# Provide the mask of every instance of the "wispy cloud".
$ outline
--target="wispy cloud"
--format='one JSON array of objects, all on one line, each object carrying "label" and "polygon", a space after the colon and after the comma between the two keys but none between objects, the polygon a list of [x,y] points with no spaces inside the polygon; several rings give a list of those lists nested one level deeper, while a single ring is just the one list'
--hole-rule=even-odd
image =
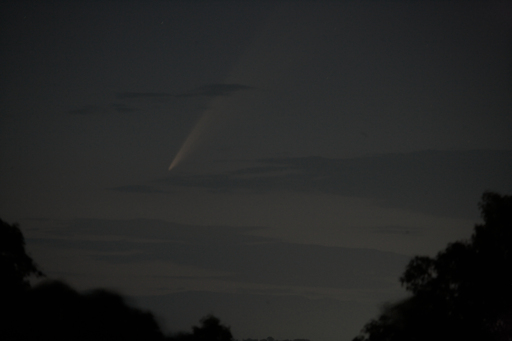
[{"label": "wispy cloud", "polygon": [[177,97],[194,97],[205,96],[209,97],[220,96],[227,96],[239,91],[254,89],[253,87],[248,86],[240,84],[211,84],[199,87],[198,87],[177,95]]},{"label": "wispy cloud", "polygon": [[95,105],[86,105],[81,107],[69,110],[68,111],[69,114],[76,115],[87,115],[96,114],[100,113],[101,110],[100,107],[99,107]]},{"label": "wispy cloud", "polygon": [[384,234],[409,235],[417,235],[420,233],[419,232],[415,230],[408,227],[398,226],[385,226],[381,227],[378,227],[370,229],[372,233],[380,234]]},{"label": "wispy cloud", "polygon": [[114,113],[130,113],[142,111],[140,109],[132,106],[133,100],[139,103],[165,103],[172,99],[183,98],[228,96],[240,91],[245,91],[255,89],[250,86],[239,84],[210,84],[198,87],[180,93],[160,92],[121,92],[115,93],[115,98],[119,101],[109,104],[96,104],[86,105],[68,110],[67,113],[75,115],[88,115]]},{"label": "wispy cloud", "polygon": [[167,92],[120,92],[115,95],[119,99],[152,99],[159,100],[169,98],[203,97],[227,96],[239,91],[255,89],[250,86],[239,84],[220,84],[210,84],[198,87],[179,93],[175,94]]},{"label": "wispy cloud", "polygon": [[[105,220],[86,219],[70,221],[49,233],[29,237],[32,243],[57,249],[66,249],[81,250],[97,261],[112,264],[134,264],[142,262],[168,262],[185,268],[203,269],[210,273],[226,274],[221,279],[228,282],[288,286],[357,289],[382,289],[397,284],[387,282],[387,278],[398,276],[409,258],[408,256],[368,249],[358,249],[296,244],[265,237],[254,236],[250,234],[256,228],[244,227],[206,226],[183,225],[155,220],[140,219],[134,220]],[[173,274],[167,273],[168,276],[183,276],[178,273]]]},{"label": "wispy cloud", "polygon": [[122,103],[115,103],[111,104],[111,106],[116,112],[121,113],[130,113],[138,111],[139,110],[135,108]]},{"label": "wispy cloud", "polygon": [[512,191],[512,151],[482,151],[428,151],[400,154],[389,154],[349,159],[333,159],[317,157],[285,158],[278,158],[259,160],[264,166],[244,168],[234,171],[206,174],[171,174],[166,178],[161,180],[162,184],[176,186],[197,187],[212,190],[232,191],[237,190],[271,191],[280,190],[325,193],[348,196],[372,198],[381,204],[395,206],[448,216],[474,217],[477,213],[475,203],[486,189],[507,193]]},{"label": "wispy cloud", "polygon": [[129,105],[122,103],[112,103],[109,105],[85,105],[81,107],[69,110],[68,111],[69,114],[86,116],[93,115],[102,115],[116,113],[124,114],[131,113],[139,111],[139,109]]},{"label": "wispy cloud", "polygon": [[175,95],[169,93],[161,92],[121,92],[116,94],[117,99],[160,99],[165,98],[174,97]]},{"label": "wispy cloud", "polygon": [[168,191],[161,190],[150,186],[144,185],[128,185],[126,186],[122,186],[110,188],[108,188],[108,190],[131,193],[171,193]]}]

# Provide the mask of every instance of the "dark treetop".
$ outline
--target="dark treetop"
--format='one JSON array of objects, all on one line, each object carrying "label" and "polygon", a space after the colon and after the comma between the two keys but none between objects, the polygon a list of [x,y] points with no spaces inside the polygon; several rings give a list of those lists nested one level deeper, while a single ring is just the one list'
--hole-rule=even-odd
[{"label": "dark treetop", "polygon": [[361,334],[353,341],[419,340],[512,340],[512,196],[504,196],[488,192],[483,195],[479,206],[485,223],[475,226],[474,232],[469,241],[460,241],[450,244],[433,258],[417,256],[411,260],[400,280],[405,289],[412,293],[411,297],[395,304],[385,307],[381,315],[364,326]]}]

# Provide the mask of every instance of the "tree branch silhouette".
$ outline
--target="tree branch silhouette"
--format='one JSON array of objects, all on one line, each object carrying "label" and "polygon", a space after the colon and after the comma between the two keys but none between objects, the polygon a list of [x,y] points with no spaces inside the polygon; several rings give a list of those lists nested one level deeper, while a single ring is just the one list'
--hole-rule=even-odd
[{"label": "tree branch silhouette", "polygon": [[[152,313],[129,306],[121,295],[102,289],[98,289],[84,293],[80,293],[61,281],[45,281],[31,288],[29,276],[45,276],[25,250],[25,243],[23,235],[17,224],[8,224],[0,219],[0,309],[4,314],[0,321],[0,341],[20,341],[45,340],[62,341],[76,340],[80,341],[123,340],[169,341],[178,339],[163,334]],[[228,327],[223,326],[218,318],[209,315],[202,319],[200,327],[193,327],[193,334],[179,334],[185,339],[201,341],[232,341],[232,336]]]},{"label": "tree branch silhouette", "polygon": [[451,243],[434,257],[416,256],[409,263],[400,279],[402,286],[413,295],[400,302],[386,306],[380,316],[366,324],[359,335],[353,341],[440,340],[487,340],[512,341],[512,196],[503,196],[490,192],[485,192],[479,205],[484,223],[476,226],[470,240]]}]

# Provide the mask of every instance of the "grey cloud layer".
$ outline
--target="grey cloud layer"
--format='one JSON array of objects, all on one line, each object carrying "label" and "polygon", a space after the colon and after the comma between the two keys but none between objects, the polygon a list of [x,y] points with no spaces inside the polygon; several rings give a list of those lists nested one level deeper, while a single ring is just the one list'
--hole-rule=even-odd
[{"label": "grey cloud layer", "polygon": [[109,113],[116,112],[120,114],[125,114],[129,113],[138,112],[139,110],[138,108],[122,103],[112,103],[109,105],[85,105],[81,107],[73,109],[67,111],[67,113],[74,115],[82,115],[82,116],[107,114]]},{"label": "grey cloud layer", "polygon": [[122,93],[117,93],[116,96],[119,99],[136,99],[143,98],[147,99],[160,98],[174,97],[174,95],[169,93],[159,92],[120,92]]},{"label": "grey cloud layer", "polygon": [[157,189],[153,187],[145,185],[129,185],[125,186],[122,186],[110,188],[110,190],[121,192],[134,193],[170,193],[169,191],[165,191]]},{"label": "grey cloud layer", "polygon": [[68,114],[81,115],[88,115],[106,113],[110,112],[125,113],[137,112],[139,109],[134,107],[130,104],[125,103],[134,100],[153,103],[157,102],[164,103],[173,98],[199,98],[225,96],[229,96],[237,92],[256,89],[250,86],[239,84],[209,84],[199,87],[193,88],[181,93],[157,92],[119,92],[115,94],[116,99],[125,102],[121,103],[112,103],[108,105],[88,105],[68,110]]},{"label": "grey cloud layer", "polygon": [[[126,221],[90,220],[75,220],[65,227],[59,229],[57,234],[43,238],[31,239],[31,243],[54,248],[85,250],[95,255],[96,260],[115,264],[148,261],[168,261],[176,264],[195,267],[230,274],[222,277],[226,281],[272,285],[356,289],[391,289],[397,286],[396,281],[409,257],[392,253],[366,249],[356,249],[287,243],[273,239],[252,236],[248,234],[253,228],[213,226],[198,226],[182,225],[160,221],[139,219]],[[165,274],[171,278],[174,274]]]},{"label": "grey cloud layer", "polygon": [[160,99],[176,97],[178,98],[189,97],[204,97],[227,96],[239,91],[254,89],[253,87],[240,84],[210,84],[191,89],[181,93],[175,94],[164,92],[125,92],[117,93],[117,98],[122,99]]},{"label": "grey cloud layer", "polygon": [[259,160],[265,165],[222,173],[181,175],[170,174],[168,178],[160,181],[165,184],[205,188],[213,190],[227,190],[246,189],[259,191],[278,190],[304,191],[373,198],[383,205],[397,206],[442,215],[475,218],[477,211],[475,203],[486,189],[505,193],[512,191],[512,151],[484,151],[427,151],[402,154],[388,154],[350,159],[332,159],[317,157],[287,158]]},{"label": "grey cloud layer", "polygon": [[254,89],[254,88],[249,86],[238,84],[212,84],[193,89],[181,94],[177,95],[177,97],[185,97],[206,96],[210,97],[219,96],[226,96],[238,91]]}]

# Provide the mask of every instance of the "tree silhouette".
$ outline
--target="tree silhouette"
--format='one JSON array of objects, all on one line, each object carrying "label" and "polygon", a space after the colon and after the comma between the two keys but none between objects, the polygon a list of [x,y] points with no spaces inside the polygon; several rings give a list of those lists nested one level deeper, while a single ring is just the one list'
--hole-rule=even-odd
[{"label": "tree silhouette", "polygon": [[0,313],[0,340],[11,341],[51,340],[56,341],[72,340],[85,341],[119,340],[172,341],[184,340],[203,341],[233,341],[230,328],[221,324],[219,318],[209,315],[200,320],[202,326],[193,326],[193,333],[180,333],[174,336],[164,336],[152,313],[129,306],[121,295],[102,289],[97,289],[87,293],[80,293],[61,281],[47,281],[31,288],[29,280],[29,276],[44,276],[25,251],[24,237],[17,224],[9,225],[0,219]]},{"label": "tree silhouette", "polygon": [[15,304],[21,295],[30,288],[30,283],[29,279],[31,276],[40,277],[44,276],[43,272],[38,268],[32,259],[25,251],[25,239],[17,223],[11,225],[0,219],[0,305],[4,307],[7,312],[11,306]]},{"label": "tree silhouette", "polygon": [[219,319],[212,315],[207,315],[200,320],[201,326],[193,326],[192,333],[179,333],[170,338],[170,340],[175,341],[233,341],[232,332],[231,334],[230,328],[225,326],[221,324]]},{"label": "tree silhouette", "polygon": [[476,225],[470,240],[451,243],[433,258],[421,256],[414,257],[409,263],[400,281],[407,291],[413,293],[411,297],[395,304],[387,306],[379,317],[365,325],[360,335],[353,341],[416,340],[512,340],[512,196],[502,196],[495,193],[485,192],[479,205],[485,224]]},{"label": "tree silhouette", "polygon": [[101,289],[82,294],[60,281],[47,281],[28,291],[10,314],[15,317],[6,329],[3,340],[38,340],[45,339],[57,341],[72,340],[84,341],[101,340],[133,340],[164,341],[164,336],[152,314],[127,305],[120,295]]},{"label": "tree silhouette", "polygon": [[86,294],[81,294],[62,282],[54,281],[44,282],[32,288],[29,281],[30,276],[45,276],[25,250],[25,241],[22,233],[17,224],[9,224],[0,219],[0,311],[2,312],[0,322],[0,340],[35,340],[48,339],[56,341],[65,340],[165,340],[152,314],[126,305],[121,296],[104,290],[95,290]]},{"label": "tree silhouette", "polygon": [[0,294],[4,299],[13,296],[30,287],[29,276],[45,276],[35,264],[31,257],[28,256],[25,250],[25,241],[22,233],[17,224],[9,224],[0,219],[0,273],[1,277],[0,286]]},{"label": "tree silhouette", "polygon": [[209,315],[201,319],[201,327],[193,326],[193,336],[195,341],[232,341],[232,335],[229,327],[223,326],[218,318],[212,315]]}]

